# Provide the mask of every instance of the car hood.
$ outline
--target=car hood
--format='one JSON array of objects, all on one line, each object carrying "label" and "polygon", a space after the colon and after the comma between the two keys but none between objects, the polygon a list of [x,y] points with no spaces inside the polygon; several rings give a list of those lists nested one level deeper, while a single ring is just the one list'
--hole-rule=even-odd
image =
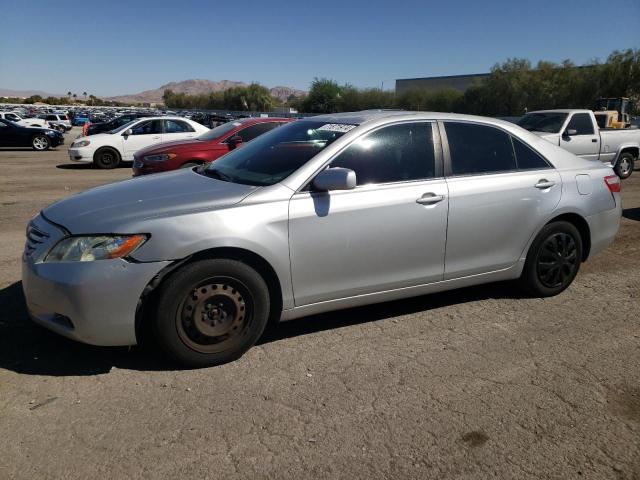
[{"label": "car hood", "polygon": [[552,133],[544,132],[532,131],[531,133],[535,134],[541,138],[549,140],[555,140],[559,138],[560,134],[558,133]]},{"label": "car hood", "polygon": [[201,175],[192,169],[183,169],[177,171],[140,177],[94,188],[62,200],[44,209],[42,213],[49,220],[64,227],[72,234],[103,233],[145,233],[136,231],[136,223],[146,219],[173,216],[195,211],[211,210],[236,204],[259,187],[226,182]]}]

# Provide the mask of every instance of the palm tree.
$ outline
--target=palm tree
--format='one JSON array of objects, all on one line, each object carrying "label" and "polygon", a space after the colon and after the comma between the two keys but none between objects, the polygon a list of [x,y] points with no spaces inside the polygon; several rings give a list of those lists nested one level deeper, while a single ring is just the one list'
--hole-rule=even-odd
[{"label": "palm tree", "polygon": [[85,102],[86,102],[87,94],[86,90],[85,92],[84,90],[83,94],[85,98]]},{"label": "palm tree", "polygon": [[74,102],[75,102],[77,98],[77,94],[74,93],[72,96],[74,100]]}]

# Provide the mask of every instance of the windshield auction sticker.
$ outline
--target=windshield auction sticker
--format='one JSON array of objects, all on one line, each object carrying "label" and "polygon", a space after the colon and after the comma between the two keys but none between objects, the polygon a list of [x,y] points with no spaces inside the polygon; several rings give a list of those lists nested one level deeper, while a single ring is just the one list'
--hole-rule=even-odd
[{"label": "windshield auction sticker", "polygon": [[344,124],[325,124],[316,130],[325,131],[340,132],[345,133],[351,130],[356,127],[356,125]]}]

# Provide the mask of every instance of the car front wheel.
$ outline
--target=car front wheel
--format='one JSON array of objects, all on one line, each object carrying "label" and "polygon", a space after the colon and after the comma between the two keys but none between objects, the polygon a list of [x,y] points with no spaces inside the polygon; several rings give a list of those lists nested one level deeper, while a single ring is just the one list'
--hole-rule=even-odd
[{"label": "car front wheel", "polygon": [[93,162],[96,167],[100,169],[112,169],[117,167],[120,162],[120,158],[119,154],[115,151],[109,148],[104,148],[97,151],[94,157]]},{"label": "car front wheel", "polygon": [[44,135],[37,135],[32,138],[32,148],[35,150],[39,151],[43,151],[49,149],[50,145],[50,142],[48,138]]},{"label": "car front wheel", "polygon": [[580,234],[573,224],[563,221],[559,221],[548,224],[544,227],[534,240],[529,251],[520,281],[525,290],[533,296],[542,297],[554,296],[560,293],[568,287],[577,275],[582,258],[583,247]]},{"label": "car front wheel", "polygon": [[235,360],[252,347],[262,334],[269,318],[270,305],[268,288],[263,278],[252,268],[243,262],[227,259],[207,259],[184,266],[163,283],[159,290],[154,327],[157,340],[162,349],[181,364],[190,367],[214,366]]}]

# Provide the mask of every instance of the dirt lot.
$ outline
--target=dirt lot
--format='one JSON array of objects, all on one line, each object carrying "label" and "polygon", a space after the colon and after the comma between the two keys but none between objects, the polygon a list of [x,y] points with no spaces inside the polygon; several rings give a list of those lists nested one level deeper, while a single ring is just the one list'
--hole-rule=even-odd
[{"label": "dirt lot", "polygon": [[307,318],[281,325],[239,361],[217,368],[181,372],[152,350],[90,347],[65,340],[28,322],[20,286],[20,259],[26,222],[45,205],[86,188],[129,177],[129,167],[106,172],[68,164],[65,146],[50,152],[0,151],[0,386],[0,478],[470,478],[588,478],[639,479],[640,471],[640,171],[623,183],[625,216],[617,241],[609,250],[585,264],[570,290],[551,299],[523,299],[511,285],[491,285]]}]

